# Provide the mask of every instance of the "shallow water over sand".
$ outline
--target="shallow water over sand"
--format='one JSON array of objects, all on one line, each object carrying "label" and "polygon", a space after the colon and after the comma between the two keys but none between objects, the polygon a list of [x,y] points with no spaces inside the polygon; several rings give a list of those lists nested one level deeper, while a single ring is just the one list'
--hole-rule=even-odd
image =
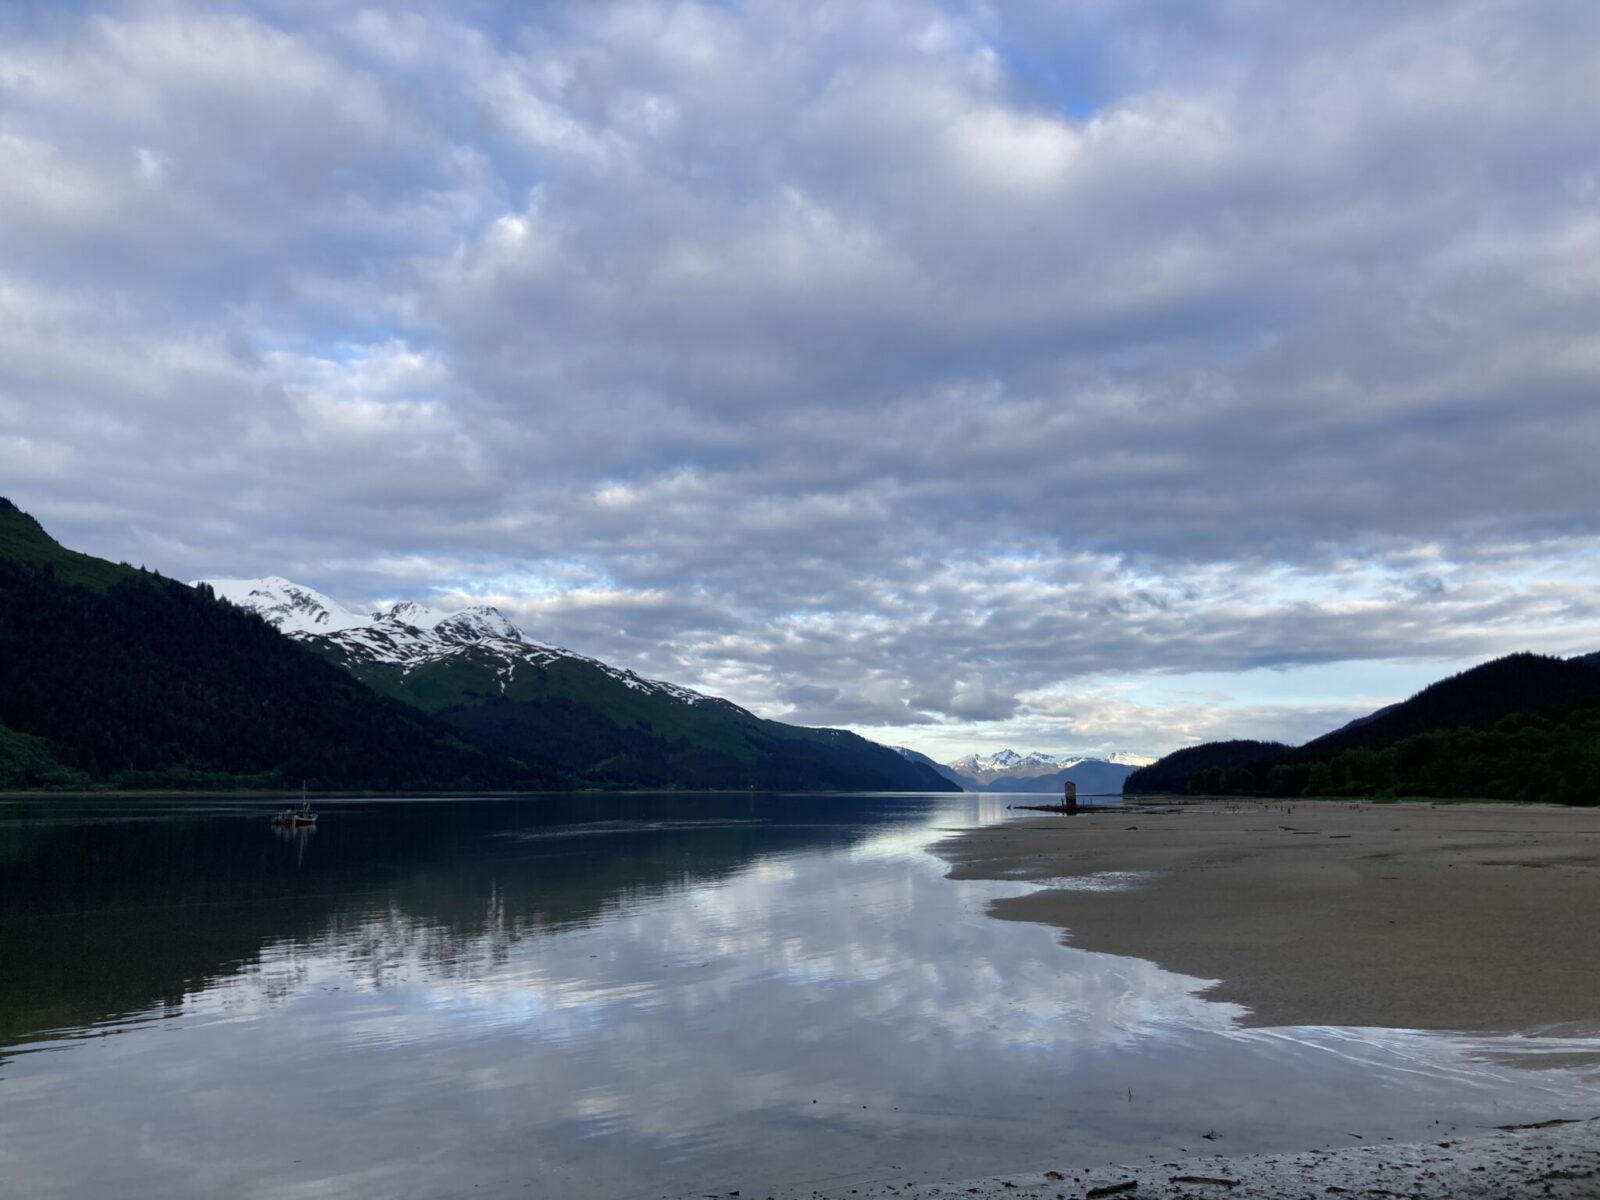
[{"label": "shallow water over sand", "polygon": [[968,1177],[1027,1166],[1302,1148],[1589,1113],[1600,1072],[1522,1069],[1482,1054],[1509,1043],[1377,1030],[1235,1028],[1236,1009],[1196,998],[1197,982],[1137,961],[1061,948],[1052,929],[986,918],[987,901],[1038,885],[950,881],[926,847],[943,829],[1005,819],[1004,797],[674,796],[324,802],[321,828],[306,837],[274,834],[265,807],[223,801],[0,803],[0,1194],[39,1196],[650,1196],[822,1186],[854,1179]]}]

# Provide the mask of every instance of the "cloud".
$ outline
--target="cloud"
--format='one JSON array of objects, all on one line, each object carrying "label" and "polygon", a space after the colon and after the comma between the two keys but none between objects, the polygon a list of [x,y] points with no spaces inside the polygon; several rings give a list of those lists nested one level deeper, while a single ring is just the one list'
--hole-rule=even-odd
[{"label": "cloud", "polygon": [[1225,3],[954,6],[911,0],[811,6],[621,3],[385,13],[349,5],[108,6],[0,19],[0,385],[0,465],[16,498],[74,544],[188,576],[283,572],[343,596],[494,597],[546,637],[794,719],[908,730],[1027,720],[1038,690],[1107,677],[1400,658],[1453,663],[1525,646],[1583,649],[1600,641],[1592,594],[1600,487],[1586,460],[1600,437],[1599,143],[1589,45],[1600,18],[1582,5],[1357,5],[1306,12]]}]

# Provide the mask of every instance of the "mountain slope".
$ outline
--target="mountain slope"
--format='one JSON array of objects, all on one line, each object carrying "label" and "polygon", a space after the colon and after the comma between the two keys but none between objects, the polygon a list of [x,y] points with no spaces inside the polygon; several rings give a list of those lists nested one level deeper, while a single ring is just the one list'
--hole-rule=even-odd
[{"label": "mountain slope", "polygon": [[538,753],[591,785],[644,787],[881,790],[956,790],[940,773],[848,732],[791,726],[761,718],[724,700],[637,674],[529,637],[495,609],[481,606],[447,614],[408,603],[362,617],[311,589],[276,579],[216,581],[212,586],[331,660],[379,693],[423,710],[477,741],[517,754]]},{"label": "mountain slope", "polygon": [[17,786],[104,785],[123,787],[267,787],[370,788],[552,786],[563,778],[545,763],[524,762],[469,744],[457,733],[407,707],[374,695],[349,675],[281,637],[256,617],[181,583],[65,550],[8,501],[0,509],[0,770]]},{"label": "mountain slope", "polygon": [[1589,764],[1600,763],[1595,714],[1600,711],[1600,671],[1583,659],[1566,660],[1525,653],[1509,655],[1434,683],[1403,702],[1386,707],[1296,748],[1257,742],[1210,743],[1180,750],[1128,779],[1127,792],[1212,792],[1228,794],[1485,796],[1512,799],[1548,799],[1571,803],[1593,803],[1600,780]]},{"label": "mountain slope", "polygon": [[1600,701],[1600,672],[1581,662],[1521,652],[1500,658],[1434,683],[1403,702],[1382,709],[1363,720],[1310,741],[1294,753],[1297,760],[1322,759],[1355,747],[1379,748],[1416,734],[1447,728],[1486,726],[1512,714],[1561,712],[1578,704]]},{"label": "mountain slope", "polygon": [[1134,771],[1124,782],[1124,794],[1181,794],[1189,790],[1191,780],[1198,772],[1239,767],[1280,760],[1293,749],[1284,743],[1240,739],[1200,744],[1178,750],[1147,766]]},{"label": "mountain slope", "polygon": [[148,579],[149,575],[124,564],[120,565],[61,547],[30,515],[23,512],[9,499],[0,496],[0,560],[40,570],[57,581],[102,591],[118,583]]},{"label": "mountain slope", "polygon": [[964,790],[970,790],[970,782],[949,766],[940,763],[928,756],[905,747],[895,747],[896,751],[908,760],[927,768]]}]

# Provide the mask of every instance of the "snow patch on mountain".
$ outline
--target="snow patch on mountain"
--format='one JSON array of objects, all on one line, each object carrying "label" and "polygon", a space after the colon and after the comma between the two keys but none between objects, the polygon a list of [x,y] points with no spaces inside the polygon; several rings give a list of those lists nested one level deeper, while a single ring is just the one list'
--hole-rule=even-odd
[{"label": "snow patch on mountain", "polygon": [[276,577],[248,580],[197,580],[212,587],[219,597],[257,613],[290,638],[315,641],[323,647],[340,651],[350,659],[398,665],[406,674],[426,664],[469,653],[488,654],[500,660],[494,667],[502,693],[515,676],[516,666],[525,664],[543,668],[564,659],[588,664],[636,691],[671,698],[687,704],[728,704],[682,686],[651,679],[530,637],[493,606],[474,606],[448,613],[405,600],[371,613],[360,613],[310,588]]},{"label": "snow patch on mountain", "polygon": [[291,636],[335,633],[368,624],[372,616],[348,608],[318,591],[276,576],[257,579],[216,579],[196,581],[210,585],[218,597],[256,612],[282,632]]},{"label": "snow patch on mountain", "polygon": [[1119,765],[1124,765],[1136,768],[1150,765],[1157,761],[1158,757],[1128,752],[1114,752],[1104,757],[1104,761]]}]

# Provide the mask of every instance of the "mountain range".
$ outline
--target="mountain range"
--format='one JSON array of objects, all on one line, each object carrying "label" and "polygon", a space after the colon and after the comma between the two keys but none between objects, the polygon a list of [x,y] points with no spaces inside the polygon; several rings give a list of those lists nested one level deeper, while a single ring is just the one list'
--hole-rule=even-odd
[{"label": "mountain range", "polygon": [[728,701],[636,673],[531,637],[493,607],[481,606],[445,613],[409,601],[363,614],[312,589],[280,578],[197,580],[222,599],[256,614],[285,636],[344,669],[374,691],[427,713],[473,742],[517,756],[537,754],[584,783],[611,787],[885,790],[956,790],[953,782],[934,770],[847,731],[801,727],[764,719]]},{"label": "mountain range", "polygon": [[530,638],[492,608],[441,614],[412,604],[361,614],[284,579],[187,584],[67,549],[8,500],[0,499],[0,788],[207,788],[423,790],[541,790],[576,787],[955,790],[956,784],[889,749],[845,731],[803,728],[764,720],[728,702],[635,674]]},{"label": "mountain range", "polygon": [[1083,756],[1059,756],[1036,752],[1021,754],[1008,748],[988,755],[971,754],[949,763],[938,763],[926,756],[902,747],[901,753],[934,769],[967,791],[1021,793],[1058,793],[1066,780],[1075,783],[1081,794],[1117,794],[1122,791],[1124,780],[1136,769],[1154,761],[1147,757],[1119,752],[1103,758]]},{"label": "mountain range", "polygon": [[1600,656],[1511,655],[1463,672],[1298,747],[1257,740],[1189,746],[1148,765],[1130,754],[1101,758],[1001,751],[940,764],[914,750],[883,747],[846,731],[800,727],[767,720],[725,700],[628,671],[532,637],[491,606],[445,613],[407,602],[364,613],[282,578],[181,582],[67,549],[8,501],[0,498],[0,788],[248,788],[532,790],[596,787],[1055,792],[1070,778],[1081,792],[1469,796],[1600,803]]}]

